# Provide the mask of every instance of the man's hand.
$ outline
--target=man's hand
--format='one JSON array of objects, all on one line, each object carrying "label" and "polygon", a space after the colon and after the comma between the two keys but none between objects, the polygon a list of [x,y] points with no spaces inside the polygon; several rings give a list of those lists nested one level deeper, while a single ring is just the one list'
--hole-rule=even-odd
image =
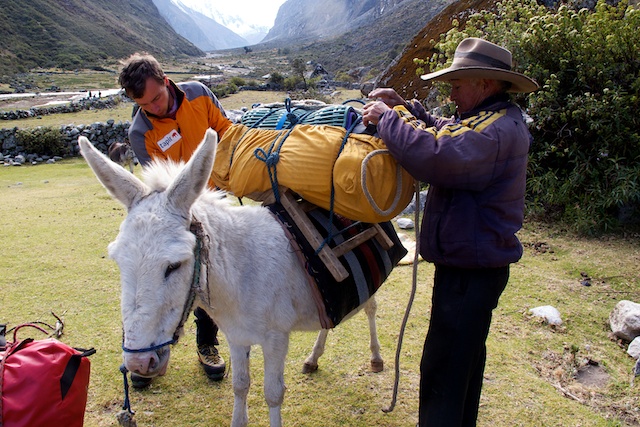
[{"label": "man's hand", "polygon": [[377,125],[380,118],[385,112],[390,110],[390,107],[381,101],[375,101],[367,104],[363,107],[363,123],[366,127],[370,124]]},{"label": "man's hand", "polygon": [[391,88],[377,88],[370,92],[368,96],[373,101],[363,107],[363,123],[366,127],[369,124],[377,125],[380,118],[385,112],[398,105],[407,105],[406,101]]},{"label": "man's hand", "polygon": [[377,88],[370,92],[368,96],[371,99],[377,101],[382,101],[388,106],[392,108],[398,105],[407,105],[405,100],[401,96],[397,94],[395,90],[391,88]]}]

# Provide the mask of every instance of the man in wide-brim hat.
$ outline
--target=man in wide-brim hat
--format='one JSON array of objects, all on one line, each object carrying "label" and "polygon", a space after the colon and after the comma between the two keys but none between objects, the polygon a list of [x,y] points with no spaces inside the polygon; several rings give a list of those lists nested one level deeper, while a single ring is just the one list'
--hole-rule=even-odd
[{"label": "man in wide-brim hat", "polygon": [[510,83],[510,88],[506,91],[517,93],[529,93],[538,89],[537,83],[525,75],[512,71],[512,56],[510,51],[492,43],[476,38],[466,38],[456,48],[453,61],[450,67],[432,73],[421,75],[422,79],[428,81],[450,81],[455,79],[476,78],[492,79]]},{"label": "man in wide-brim hat", "polygon": [[513,70],[511,53],[500,46],[478,38],[467,38],[458,45],[451,67],[421,76],[426,81],[446,81],[451,83],[451,99],[458,108],[453,118],[439,118],[428,113],[417,100],[406,101],[390,88],[375,89],[368,96],[375,100],[364,107],[363,123],[376,125],[378,134],[383,139],[392,155],[415,179],[429,184],[419,240],[420,253],[424,259],[435,264],[434,284],[429,323],[421,363],[419,426],[476,426],[486,355],[486,344],[492,313],[508,281],[510,265],[522,257],[522,246],[516,236],[523,223],[526,170],[531,137],[519,107],[511,102],[508,92],[530,93],[538,88],[537,82]]}]

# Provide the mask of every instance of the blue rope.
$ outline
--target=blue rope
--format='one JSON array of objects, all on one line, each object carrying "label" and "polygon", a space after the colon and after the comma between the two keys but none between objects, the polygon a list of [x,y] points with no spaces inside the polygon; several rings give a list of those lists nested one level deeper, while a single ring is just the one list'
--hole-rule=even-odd
[{"label": "blue rope", "polygon": [[[327,226],[328,232],[327,236],[316,250],[314,255],[318,255],[321,250],[332,240],[335,235],[333,231],[334,204],[335,198],[335,188],[333,178],[333,167],[335,167],[335,161],[333,164],[331,175],[331,185],[330,204],[328,224]],[[337,157],[339,157],[343,150],[350,135],[358,124],[361,122],[362,118],[358,117],[352,124],[350,128],[347,131],[342,141]]]},{"label": "blue rope", "polygon": [[[282,137],[282,133],[278,134],[267,151],[261,148],[254,149],[254,156],[259,160],[265,162],[269,174],[269,178],[276,201],[280,204],[280,196],[278,187],[277,172],[277,168],[276,166],[279,160],[279,154],[283,144],[295,127],[290,127]],[[274,152],[274,146],[280,137],[280,140]]]},{"label": "blue rope", "polygon": [[174,338],[164,343],[149,347],[145,348],[137,349],[131,349],[124,346],[124,344],[122,345],[122,349],[124,352],[131,353],[140,353],[154,351],[166,346],[175,344],[178,341]]},{"label": "blue rope", "polygon": [[366,105],[366,101],[361,99],[347,99],[349,100],[345,100],[342,104],[344,105],[351,102],[355,102],[359,103],[363,105]]},{"label": "blue rope", "polygon": [[127,411],[128,412],[132,415],[136,414],[132,411],[130,402],[129,393],[129,386],[127,376],[128,371],[124,364],[123,363],[120,367],[120,371],[122,372],[124,381],[124,391],[125,397],[123,407],[122,409]]},{"label": "blue rope", "polygon": [[[254,149],[254,156],[259,160],[265,163],[276,202],[280,203],[280,195],[278,187],[277,170],[277,164],[280,158],[280,151],[284,143],[294,128],[296,124],[303,123],[307,118],[311,118],[315,119],[314,115],[317,111],[312,111],[297,117],[293,112],[297,110],[297,107],[292,110],[292,102],[290,98],[285,98],[285,108],[287,112],[280,117],[276,125],[276,130],[282,130],[288,118],[290,124],[286,133],[279,133],[266,151],[261,147]],[[362,121],[362,117],[350,107],[339,112],[343,118],[343,125],[347,130],[340,147],[337,157],[342,153],[350,135],[358,124]],[[335,189],[333,179],[333,168],[332,171],[329,217],[329,234],[316,250],[316,255],[323,249],[325,245],[331,241],[336,234],[331,225],[333,222],[335,198]],[[255,128],[275,111],[271,111],[255,123],[243,134],[234,147],[231,154],[230,167],[236,149],[249,130]],[[364,103],[362,100],[352,99],[344,102],[343,105],[352,101]],[[341,229],[338,233],[345,231]]]},{"label": "blue rope", "polygon": [[248,128],[238,140],[234,146],[231,153],[229,161],[229,169],[231,169],[235,152],[240,143],[251,129],[257,128],[259,124],[266,120],[269,117],[274,114],[276,110],[272,110],[257,121],[253,125]]}]

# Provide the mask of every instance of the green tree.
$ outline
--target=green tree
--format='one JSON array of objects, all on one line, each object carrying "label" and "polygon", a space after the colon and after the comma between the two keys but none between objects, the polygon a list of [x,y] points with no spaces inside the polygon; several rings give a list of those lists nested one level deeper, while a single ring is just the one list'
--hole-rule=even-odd
[{"label": "green tree", "polygon": [[305,77],[306,69],[306,64],[304,60],[300,58],[295,58],[291,63],[293,77],[296,77],[298,81],[302,80],[305,92],[307,89],[307,82]]}]

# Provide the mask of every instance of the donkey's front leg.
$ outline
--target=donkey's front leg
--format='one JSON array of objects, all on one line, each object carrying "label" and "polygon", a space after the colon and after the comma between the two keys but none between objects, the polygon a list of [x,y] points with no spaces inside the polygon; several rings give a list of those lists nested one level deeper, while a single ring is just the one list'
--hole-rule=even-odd
[{"label": "donkey's front leg", "polygon": [[281,427],[282,423],[281,416],[281,407],[284,397],[285,390],[284,375],[285,360],[288,352],[289,338],[289,334],[281,332],[270,332],[267,341],[263,344],[264,364],[264,389],[265,399],[269,407],[270,421],[270,427]]},{"label": "donkey's front leg", "polygon": [[229,345],[230,349],[232,372],[232,381],[234,393],[234,404],[231,427],[246,427],[248,424],[248,412],[247,397],[250,385],[250,346],[233,345],[230,341]]}]

